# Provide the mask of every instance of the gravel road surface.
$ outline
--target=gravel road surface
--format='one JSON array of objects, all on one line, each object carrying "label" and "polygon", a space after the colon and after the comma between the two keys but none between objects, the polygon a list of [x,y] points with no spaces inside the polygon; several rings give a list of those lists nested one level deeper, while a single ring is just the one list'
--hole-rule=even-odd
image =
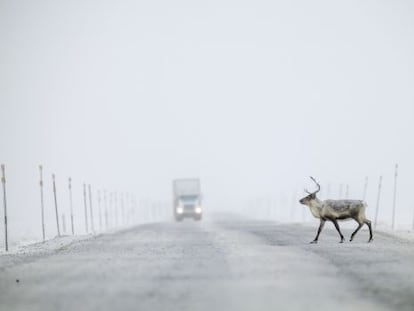
[{"label": "gravel road surface", "polygon": [[[35,253],[0,255],[0,311],[25,310],[152,310],[239,310],[336,310],[414,310],[414,242],[376,231],[373,243],[366,243],[368,236],[366,229],[360,231],[352,243],[339,244],[337,233],[329,224],[321,235],[319,244],[309,244],[315,234],[317,226],[290,225],[234,218],[199,222],[187,221],[180,223],[162,223],[143,225],[121,232],[99,235],[89,239],[77,240],[53,250]],[[343,230],[348,237],[352,231]]]}]

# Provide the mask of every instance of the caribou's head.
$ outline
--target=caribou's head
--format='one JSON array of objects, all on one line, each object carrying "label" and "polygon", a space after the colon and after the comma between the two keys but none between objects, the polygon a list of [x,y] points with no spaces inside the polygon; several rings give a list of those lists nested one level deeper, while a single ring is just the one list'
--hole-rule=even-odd
[{"label": "caribou's head", "polygon": [[316,199],[316,195],[320,190],[320,186],[318,182],[312,177],[310,177],[312,180],[317,186],[317,190],[313,192],[309,192],[309,191],[305,189],[305,192],[309,194],[307,196],[303,198],[299,201],[301,204],[308,205],[314,200]]}]

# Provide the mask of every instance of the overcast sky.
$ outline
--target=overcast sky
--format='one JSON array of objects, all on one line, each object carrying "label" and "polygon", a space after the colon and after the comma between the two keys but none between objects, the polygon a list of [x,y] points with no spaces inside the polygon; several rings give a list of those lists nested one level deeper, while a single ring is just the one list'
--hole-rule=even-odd
[{"label": "overcast sky", "polygon": [[414,205],[410,197],[414,167],[414,1],[143,1],[0,1],[0,161],[7,165],[11,198],[16,210],[30,209],[35,216],[38,208],[37,165],[43,163],[48,179],[53,170],[62,186],[69,175],[79,184],[86,180],[99,187],[135,192],[138,198],[171,199],[171,179],[181,177],[201,177],[205,199],[212,208],[237,207],[244,200],[256,197],[302,196],[304,186],[312,187],[307,176],[313,175],[324,185],[331,183],[331,198],[336,196],[339,183],[350,184],[350,196],[361,198],[365,175],[370,177],[369,196],[372,216],[375,203],[375,188],[379,174],[384,174],[384,219],[391,208],[393,164],[400,163],[399,202],[399,221],[411,222]]}]

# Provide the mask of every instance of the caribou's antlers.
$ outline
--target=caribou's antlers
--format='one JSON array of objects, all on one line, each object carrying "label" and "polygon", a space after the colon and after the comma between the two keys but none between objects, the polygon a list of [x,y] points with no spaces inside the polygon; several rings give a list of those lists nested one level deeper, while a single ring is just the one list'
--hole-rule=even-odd
[{"label": "caribou's antlers", "polygon": [[305,193],[306,192],[309,194],[315,194],[319,192],[321,188],[319,183],[311,176],[310,177],[313,182],[314,180],[315,185],[316,184],[318,188],[315,192],[312,193],[305,189]]}]

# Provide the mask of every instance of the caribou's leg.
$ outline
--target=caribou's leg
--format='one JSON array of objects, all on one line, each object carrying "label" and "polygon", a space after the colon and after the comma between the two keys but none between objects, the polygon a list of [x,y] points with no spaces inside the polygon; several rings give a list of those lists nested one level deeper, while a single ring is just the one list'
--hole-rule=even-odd
[{"label": "caribou's leg", "polygon": [[317,234],[314,240],[311,242],[310,243],[314,244],[318,242],[318,239],[321,232],[324,226],[325,222],[326,221],[322,219],[321,218],[320,223]]},{"label": "caribou's leg", "polygon": [[338,223],[336,219],[332,219],[333,224],[334,222],[335,227],[339,234],[341,238],[340,243],[343,243],[344,241],[344,237],[340,230]]},{"label": "caribou's leg", "polygon": [[368,225],[370,235],[368,243],[369,241],[370,243],[373,239],[373,234],[372,232],[371,221],[367,219],[363,222]]},{"label": "caribou's leg", "polygon": [[358,226],[355,231],[351,234],[350,241],[353,241],[354,237],[359,230],[360,230],[364,223],[362,223],[358,222]]}]

